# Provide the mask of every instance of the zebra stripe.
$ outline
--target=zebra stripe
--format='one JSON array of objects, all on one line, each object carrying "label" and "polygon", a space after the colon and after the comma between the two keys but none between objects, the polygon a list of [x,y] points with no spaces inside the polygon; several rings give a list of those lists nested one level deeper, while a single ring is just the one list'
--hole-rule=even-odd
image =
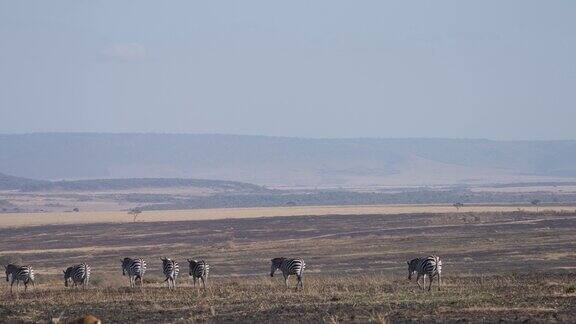
[{"label": "zebra stripe", "polygon": [[6,281],[10,281],[11,291],[12,294],[14,282],[16,282],[18,288],[20,282],[23,282],[25,286],[25,291],[27,291],[27,287],[30,282],[34,287],[34,271],[30,265],[23,266],[19,266],[14,264],[10,264],[6,266],[5,265]]},{"label": "zebra stripe", "polygon": [[166,277],[165,281],[168,283],[168,287],[176,287],[176,279],[179,273],[179,267],[178,263],[168,258],[161,258],[161,259],[163,263],[162,270],[163,268],[163,273]]},{"label": "zebra stripe", "polygon": [[438,290],[441,290],[441,282],[442,262],[439,257],[435,255],[430,256],[421,258],[417,258],[407,261],[408,267],[408,279],[411,280],[413,274],[416,273],[417,275],[416,281],[418,285],[421,289],[425,288],[420,284],[419,280],[422,275],[423,278],[423,285],[425,286],[426,275],[429,277],[429,284],[428,289],[430,292],[431,287],[434,277],[438,277]]},{"label": "zebra stripe", "polygon": [[130,286],[132,287],[136,286],[138,279],[140,282],[140,286],[143,286],[143,276],[146,270],[146,263],[144,259],[140,258],[135,259],[127,258],[122,259],[122,271],[123,275],[128,275],[130,280]]},{"label": "zebra stripe", "polygon": [[276,270],[279,269],[281,270],[283,275],[286,287],[288,287],[287,282],[290,275],[296,275],[297,281],[296,288],[300,287],[303,288],[303,284],[302,280],[303,272],[305,268],[305,263],[303,259],[288,259],[283,257],[281,258],[277,258],[271,259],[271,271],[270,276],[273,277]]},{"label": "zebra stripe", "polygon": [[64,273],[64,282],[66,287],[68,287],[70,280],[73,284],[74,287],[80,284],[85,288],[89,281],[91,269],[90,266],[85,263],[72,266],[63,271]]},{"label": "zebra stripe", "polygon": [[207,278],[210,268],[209,264],[208,264],[203,260],[198,261],[196,260],[186,259],[189,263],[189,274],[193,279],[194,286],[196,286],[196,280],[199,279],[201,280],[204,288],[206,288],[206,284]]}]

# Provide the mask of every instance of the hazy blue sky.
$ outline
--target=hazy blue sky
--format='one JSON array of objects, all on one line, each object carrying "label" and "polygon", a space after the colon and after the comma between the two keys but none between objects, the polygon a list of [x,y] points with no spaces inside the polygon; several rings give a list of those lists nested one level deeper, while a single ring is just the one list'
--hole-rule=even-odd
[{"label": "hazy blue sky", "polygon": [[96,1],[92,0],[48,1],[0,0],[0,133],[55,131],[224,133],[317,137],[452,137],[507,139],[576,139],[576,1],[295,1]]}]

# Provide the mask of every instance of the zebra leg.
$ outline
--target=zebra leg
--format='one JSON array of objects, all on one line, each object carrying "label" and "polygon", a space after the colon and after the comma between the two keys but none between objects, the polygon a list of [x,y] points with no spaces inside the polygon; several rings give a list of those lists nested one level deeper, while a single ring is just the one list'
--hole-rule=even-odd
[{"label": "zebra leg", "polygon": [[13,293],[14,278],[13,280],[12,278],[10,288],[10,292]]},{"label": "zebra leg", "polygon": [[431,291],[431,287],[434,280],[434,277],[432,276],[430,276],[429,280],[428,291]]},{"label": "zebra leg", "polygon": [[24,287],[25,285],[24,292],[26,292],[27,291],[28,281],[24,281]]},{"label": "zebra leg", "polygon": [[420,276],[422,275],[418,274],[416,280],[416,282],[419,288],[422,289],[423,289],[423,288],[420,283]]},{"label": "zebra leg", "polygon": [[426,280],[427,276],[425,273],[423,276],[422,283],[423,289],[425,289],[426,284]]},{"label": "zebra leg", "polygon": [[442,290],[441,289],[441,275],[442,274],[438,273],[438,291]]},{"label": "zebra leg", "polygon": [[303,290],[303,285],[302,276],[298,276],[297,278],[298,280],[297,285],[297,289],[299,285]]},{"label": "zebra leg", "polygon": [[202,281],[203,289],[205,290],[206,289],[206,285],[204,276],[200,277]]},{"label": "zebra leg", "polygon": [[285,287],[288,288],[287,279],[288,279],[288,275],[283,275],[285,283]]},{"label": "zebra leg", "polygon": [[196,287],[196,277],[193,277],[193,286]]}]

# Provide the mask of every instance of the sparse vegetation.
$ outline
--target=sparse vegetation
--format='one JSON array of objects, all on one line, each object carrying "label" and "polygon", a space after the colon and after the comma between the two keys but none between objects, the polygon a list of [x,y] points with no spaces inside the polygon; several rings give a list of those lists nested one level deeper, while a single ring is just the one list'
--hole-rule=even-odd
[{"label": "sparse vegetation", "polygon": [[454,203],[453,206],[458,210],[464,206],[464,204],[460,202],[456,202],[458,203]]},{"label": "sparse vegetation", "polygon": [[138,208],[133,208],[128,211],[128,214],[132,216],[133,218],[133,219],[134,224],[137,220],[138,215],[142,213],[142,210]]},{"label": "sparse vegetation", "polygon": [[539,199],[533,199],[532,201],[531,199],[531,204],[536,207],[536,212],[538,212],[538,207],[541,202]]}]

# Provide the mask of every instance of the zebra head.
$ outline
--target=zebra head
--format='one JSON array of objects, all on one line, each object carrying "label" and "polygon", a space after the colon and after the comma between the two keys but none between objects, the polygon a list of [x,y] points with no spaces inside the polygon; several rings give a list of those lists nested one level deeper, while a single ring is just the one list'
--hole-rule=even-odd
[{"label": "zebra head", "polygon": [[127,257],[122,260],[121,259],[122,270],[122,274],[125,275],[126,275],[126,268],[129,266],[131,259]]},{"label": "zebra head", "polygon": [[416,271],[416,269],[417,265],[420,260],[419,258],[416,258],[409,261],[407,261],[408,267],[408,280],[411,280],[412,276]]},{"label": "zebra head", "polygon": [[4,266],[5,267],[6,281],[8,282],[13,274],[19,267],[18,265],[13,264],[9,264]]},{"label": "zebra head", "polygon": [[68,287],[70,279],[71,279],[71,273],[73,269],[73,267],[69,267],[65,270],[63,270],[64,276],[64,281],[65,287]]},{"label": "zebra head", "polygon": [[281,257],[283,258],[275,258],[271,259],[271,269],[270,276],[273,277],[275,272],[281,265],[285,258]]}]

